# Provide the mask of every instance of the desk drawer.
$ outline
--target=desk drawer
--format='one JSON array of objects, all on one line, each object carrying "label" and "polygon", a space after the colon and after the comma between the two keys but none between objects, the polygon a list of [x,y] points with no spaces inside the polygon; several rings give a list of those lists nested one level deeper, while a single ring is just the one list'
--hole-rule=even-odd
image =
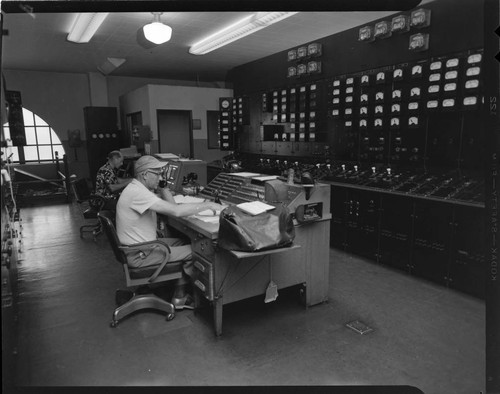
[{"label": "desk drawer", "polygon": [[194,284],[204,295],[208,300],[212,301],[214,298],[214,272],[212,263],[206,260],[201,256],[195,253],[193,256],[194,268]]},{"label": "desk drawer", "polygon": [[211,239],[198,235],[196,238],[192,239],[192,246],[193,252],[209,260],[213,260],[215,253],[215,249]]}]

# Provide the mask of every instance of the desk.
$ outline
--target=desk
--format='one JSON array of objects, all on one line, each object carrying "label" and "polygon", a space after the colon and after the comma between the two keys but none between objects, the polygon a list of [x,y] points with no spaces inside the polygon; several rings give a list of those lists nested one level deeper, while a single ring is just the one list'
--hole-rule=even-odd
[{"label": "desk", "polygon": [[329,235],[331,214],[327,213],[320,220],[306,224],[295,224],[296,236],[294,242],[295,247],[285,248],[256,253],[245,253],[228,251],[217,247],[218,223],[206,223],[194,217],[176,218],[165,218],[168,224],[185,234],[191,239],[195,272],[193,280],[196,288],[195,297],[203,296],[212,303],[215,334],[218,336],[222,334],[222,319],[223,305],[259,295],[264,295],[271,279],[280,289],[303,283],[305,291],[304,303],[306,307],[328,301],[329,265]]}]

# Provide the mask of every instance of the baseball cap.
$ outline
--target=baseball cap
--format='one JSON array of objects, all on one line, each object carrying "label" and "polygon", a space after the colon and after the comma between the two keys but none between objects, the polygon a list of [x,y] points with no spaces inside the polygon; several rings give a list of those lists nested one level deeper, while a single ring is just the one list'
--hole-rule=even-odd
[{"label": "baseball cap", "polygon": [[145,155],[141,157],[135,162],[134,169],[135,174],[137,174],[145,171],[151,169],[158,169],[162,168],[167,164],[165,163],[160,161],[154,157],[149,155]]}]

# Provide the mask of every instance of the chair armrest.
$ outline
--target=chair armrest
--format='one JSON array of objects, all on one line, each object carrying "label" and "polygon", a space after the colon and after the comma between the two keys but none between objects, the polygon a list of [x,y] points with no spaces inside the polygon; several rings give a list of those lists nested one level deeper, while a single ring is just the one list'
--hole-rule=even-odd
[{"label": "chair armrest", "polygon": [[129,250],[127,251],[139,250],[144,249],[144,246],[158,246],[163,253],[164,253],[164,257],[163,261],[151,276],[148,280],[148,282],[153,282],[158,276],[165,266],[168,261],[168,257],[171,252],[169,245],[162,241],[158,240],[153,240],[155,241],[150,241],[146,242],[138,243],[131,245],[120,245],[119,248],[124,251]]}]

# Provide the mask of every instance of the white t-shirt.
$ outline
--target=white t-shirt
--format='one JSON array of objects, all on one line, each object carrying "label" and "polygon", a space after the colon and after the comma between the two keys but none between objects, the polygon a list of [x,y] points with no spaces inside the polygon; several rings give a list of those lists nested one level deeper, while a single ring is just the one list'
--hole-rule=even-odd
[{"label": "white t-shirt", "polygon": [[161,199],[150,191],[141,183],[134,178],[131,183],[125,187],[121,194],[117,204],[116,213],[116,223],[117,235],[120,241],[124,245],[129,245],[142,242],[152,241],[157,239],[156,229],[157,227],[157,213],[149,209],[152,205]]}]

